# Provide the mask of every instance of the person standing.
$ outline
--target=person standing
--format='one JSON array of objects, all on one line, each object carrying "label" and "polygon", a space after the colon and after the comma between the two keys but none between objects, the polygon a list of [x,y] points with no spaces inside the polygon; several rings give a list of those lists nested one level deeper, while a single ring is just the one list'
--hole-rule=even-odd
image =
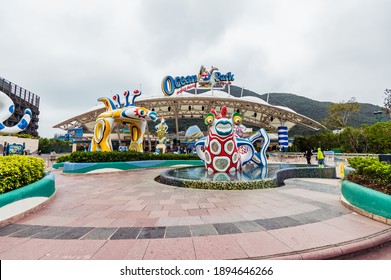
[{"label": "person standing", "polygon": [[319,146],[317,154],[318,166],[319,167],[324,167],[324,156],[323,152]]},{"label": "person standing", "polygon": [[307,164],[311,164],[311,158],[313,154],[310,148],[308,148],[305,152],[304,156],[305,156],[307,160]]},{"label": "person standing", "polygon": [[53,164],[56,159],[56,152],[53,150],[52,149],[49,157],[49,158],[52,165],[53,165]]}]

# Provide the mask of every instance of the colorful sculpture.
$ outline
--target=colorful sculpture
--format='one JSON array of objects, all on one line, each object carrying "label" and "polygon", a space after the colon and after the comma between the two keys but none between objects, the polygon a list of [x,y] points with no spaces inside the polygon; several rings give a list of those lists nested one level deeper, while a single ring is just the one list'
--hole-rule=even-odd
[{"label": "colorful sculpture", "polygon": [[162,116],[159,124],[155,126],[155,130],[159,139],[159,144],[165,144],[166,142],[166,136],[168,129],[168,125],[167,125],[163,114]]},{"label": "colorful sculpture", "polygon": [[104,103],[106,110],[97,117],[94,129],[94,134],[91,141],[90,151],[112,151],[111,134],[114,123],[128,124],[129,126],[131,137],[131,142],[129,146],[129,150],[143,152],[143,141],[144,135],[147,125],[147,119],[155,121],[157,120],[157,113],[142,107],[138,107],[134,105],[135,98],[141,95],[141,91],[135,90],[132,94],[128,91],[124,91],[125,102],[121,104],[121,99],[118,94],[114,96],[112,101],[110,98],[101,98],[97,100]]},{"label": "colorful sculpture", "polygon": [[[236,137],[234,131],[235,126],[240,126],[242,122],[242,118],[239,113],[235,112],[229,120],[227,117],[227,106],[222,106],[221,114],[217,114],[214,108],[205,118],[205,124],[210,125],[208,136],[203,138],[196,142],[195,146],[197,155],[205,162],[205,167],[208,174],[219,172],[231,173],[231,174],[241,170],[243,165],[251,161],[261,166],[267,165],[267,161],[265,152],[267,147],[270,142],[270,138],[264,129],[261,129],[246,139]],[[257,156],[253,143],[261,138],[264,138],[264,143],[260,155]]]},{"label": "colorful sculpture", "polygon": [[0,134],[4,134],[2,135],[8,134],[17,133],[22,131],[26,129],[30,122],[32,117],[32,113],[30,109],[28,109],[28,108],[24,110],[24,114],[20,121],[15,126],[9,127],[7,127],[2,123],[6,120],[10,117],[11,117],[14,112],[15,108],[14,103],[10,97],[6,94],[1,91],[0,92]]}]

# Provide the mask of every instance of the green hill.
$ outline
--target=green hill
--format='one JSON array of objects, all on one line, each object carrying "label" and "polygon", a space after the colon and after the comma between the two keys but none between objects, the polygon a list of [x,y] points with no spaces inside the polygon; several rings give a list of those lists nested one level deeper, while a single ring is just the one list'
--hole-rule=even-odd
[{"label": "green hill", "polygon": [[[301,96],[289,93],[270,93],[268,102],[273,105],[280,105],[288,107],[292,109],[298,113],[304,115],[317,121],[321,122],[325,119],[327,115],[327,111],[328,107],[331,102],[322,102],[314,100]],[[382,107],[366,103],[359,103],[360,107],[359,111],[353,115],[351,119],[348,123],[349,126],[358,127],[364,124],[372,124],[377,121],[373,113],[376,111],[381,111]],[[292,129],[290,135],[307,134],[314,134],[312,132],[299,126]],[[263,94],[259,97],[266,101],[268,94]],[[383,115],[383,119],[387,117]]]}]

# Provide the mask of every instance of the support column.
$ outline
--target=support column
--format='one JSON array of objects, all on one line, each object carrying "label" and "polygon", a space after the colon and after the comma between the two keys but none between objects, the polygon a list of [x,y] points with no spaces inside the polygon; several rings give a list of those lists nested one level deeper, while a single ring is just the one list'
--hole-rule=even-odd
[{"label": "support column", "polygon": [[175,116],[176,133],[176,138],[179,139],[179,131],[178,116],[178,111],[176,111]]}]

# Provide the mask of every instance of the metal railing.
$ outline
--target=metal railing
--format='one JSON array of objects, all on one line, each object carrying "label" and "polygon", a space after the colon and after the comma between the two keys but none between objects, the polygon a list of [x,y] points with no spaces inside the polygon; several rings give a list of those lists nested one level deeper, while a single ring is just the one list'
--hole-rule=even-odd
[{"label": "metal railing", "polygon": [[40,98],[40,97],[33,93],[9,81],[1,77],[0,78],[0,90],[9,95],[9,96],[13,95],[19,97],[23,100],[36,107],[39,108]]}]

